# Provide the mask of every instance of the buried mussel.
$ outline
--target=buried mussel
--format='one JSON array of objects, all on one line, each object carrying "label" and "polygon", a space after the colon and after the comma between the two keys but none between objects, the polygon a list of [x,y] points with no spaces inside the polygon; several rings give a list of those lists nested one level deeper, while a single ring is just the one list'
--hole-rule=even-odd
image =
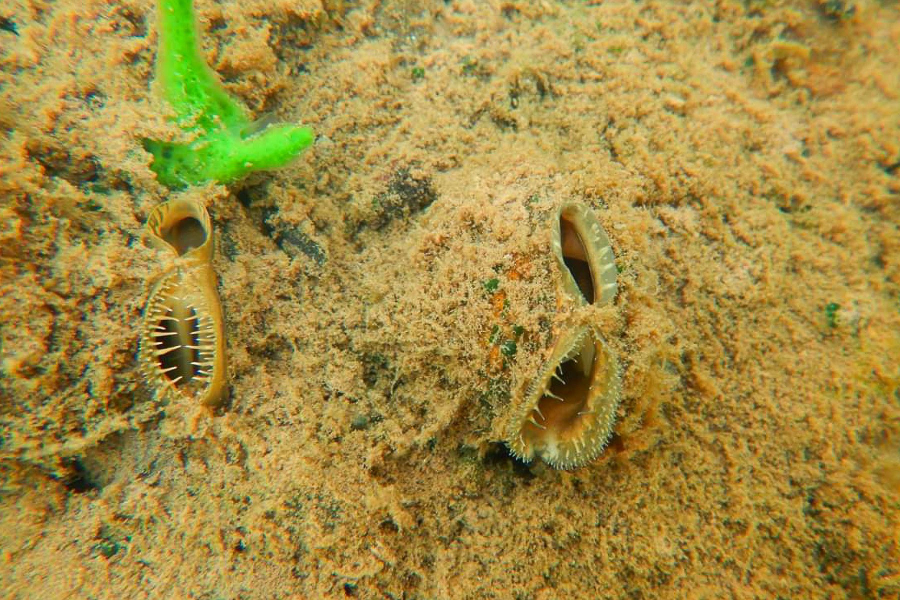
[{"label": "buried mussel", "polygon": [[[579,322],[563,313],[547,359],[541,365],[538,371],[513,399],[513,415],[506,432],[506,443],[514,455],[528,463],[536,457],[557,469],[572,469],[585,465],[602,453],[612,434],[621,390],[621,379],[616,356],[593,321]],[[552,223],[551,250],[557,270],[558,284],[558,304],[561,311],[566,311],[565,297],[574,300],[576,306],[590,305],[600,307],[611,304],[617,292],[617,267],[609,239],[590,207],[579,203],[567,202],[560,206]]]},{"label": "buried mussel", "polygon": [[222,398],[226,381],[226,365],[223,316],[216,288],[216,278],[211,264],[213,249],[211,220],[204,206],[195,200],[177,199],[158,205],[151,214],[147,226],[148,243],[172,254],[174,265],[155,281],[145,307],[140,339],[139,365],[146,384],[154,394],[160,397],[175,397],[209,406],[218,404]]},{"label": "buried mussel", "polygon": [[620,394],[621,384],[617,360],[594,325],[578,325],[565,329],[558,337],[550,355],[516,404],[517,408],[507,433],[507,444],[514,455],[528,463],[537,456],[554,468],[571,469],[585,465],[601,454],[611,436]]}]

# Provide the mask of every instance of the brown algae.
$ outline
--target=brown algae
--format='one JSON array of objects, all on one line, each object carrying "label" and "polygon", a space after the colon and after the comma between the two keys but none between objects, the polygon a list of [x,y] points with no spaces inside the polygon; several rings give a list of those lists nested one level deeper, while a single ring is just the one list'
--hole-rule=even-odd
[{"label": "brown algae", "polygon": [[148,239],[150,243],[175,255],[175,266],[165,273],[154,286],[146,304],[140,342],[140,367],[146,383],[155,394],[165,397],[170,395],[212,406],[220,402],[226,384],[226,364],[223,317],[217,292],[215,274],[212,268],[212,225],[206,208],[196,201],[179,199],[161,204],[155,209],[148,220]]}]

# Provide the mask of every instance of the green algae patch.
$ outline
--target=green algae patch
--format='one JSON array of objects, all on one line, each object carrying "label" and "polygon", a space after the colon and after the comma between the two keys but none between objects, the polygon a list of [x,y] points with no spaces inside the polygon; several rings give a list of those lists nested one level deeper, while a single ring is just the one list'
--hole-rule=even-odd
[{"label": "green algae patch", "polygon": [[288,124],[270,126],[260,131],[247,115],[246,109],[226,92],[215,74],[201,57],[191,0],[159,0],[159,47],[157,61],[157,81],[162,93],[174,110],[176,123],[192,140],[184,143],[145,139],[144,148],[154,156],[151,166],[161,184],[176,188],[211,181],[227,183],[237,180],[254,171],[275,169],[286,165],[313,143],[313,133],[310,128]]}]

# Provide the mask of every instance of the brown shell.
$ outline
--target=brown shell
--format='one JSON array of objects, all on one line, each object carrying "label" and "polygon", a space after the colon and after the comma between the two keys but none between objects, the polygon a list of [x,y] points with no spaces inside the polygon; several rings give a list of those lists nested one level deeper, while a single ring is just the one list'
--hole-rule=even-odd
[{"label": "brown shell", "polygon": [[216,288],[216,277],[211,265],[212,253],[212,224],[206,208],[197,201],[177,199],[162,204],[155,209],[148,220],[148,238],[153,245],[171,251],[176,257],[176,264],[155,283],[146,303],[140,341],[139,363],[145,382],[155,395],[166,398],[173,397],[195,401],[205,405],[215,405],[221,401],[227,380],[223,314]]},{"label": "brown shell", "polygon": [[[611,435],[622,388],[617,359],[594,323],[574,323],[563,315],[549,355],[527,386],[520,386],[521,393],[513,397],[513,417],[505,434],[507,444],[513,454],[526,462],[538,457],[555,468],[570,469],[585,465],[602,453]],[[566,202],[559,207],[552,222],[551,249],[557,271],[557,294],[574,300],[576,305],[604,306],[613,303],[617,290],[617,268],[609,239],[593,212],[584,203]],[[571,303],[557,302],[563,311]]]},{"label": "brown shell", "polygon": [[205,207],[198,201],[188,198],[177,198],[158,205],[151,213],[147,222],[147,239],[154,247],[170,251],[176,256],[192,261],[210,263],[213,255],[213,232],[211,219]]},{"label": "brown shell", "polygon": [[614,256],[608,236],[589,207],[580,203],[568,202],[560,206],[553,224],[552,251],[558,266],[561,292],[576,298],[579,302],[601,306],[612,303],[617,292],[617,270]]},{"label": "brown shell", "polygon": [[543,364],[519,402],[515,403],[518,407],[507,434],[507,444],[514,455],[528,463],[537,456],[554,468],[571,469],[585,465],[601,454],[611,435],[620,395],[621,383],[616,357],[593,324],[585,325],[573,325],[562,330],[549,357]]}]

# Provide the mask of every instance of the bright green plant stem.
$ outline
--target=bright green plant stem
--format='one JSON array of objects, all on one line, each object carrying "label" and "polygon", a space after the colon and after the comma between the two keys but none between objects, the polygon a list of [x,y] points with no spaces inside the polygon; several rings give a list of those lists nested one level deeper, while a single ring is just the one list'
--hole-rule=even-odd
[{"label": "bright green plant stem", "polygon": [[237,180],[253,171],[278,168],[290,162],[313,142],[312,129],[286,124],[268,127],[257,133],[243,106],[227,94],[215,74],[205,63],[201,55],[191,0],[159,0],[159,46],[157,60],[157,82],[164,96],[174,109],[176,123],[193,141],[184,143],[144,140],[144,148],[155,156],[151,166],[161,183],[170,187],[178,187],[210,181],[225,183]]}]

